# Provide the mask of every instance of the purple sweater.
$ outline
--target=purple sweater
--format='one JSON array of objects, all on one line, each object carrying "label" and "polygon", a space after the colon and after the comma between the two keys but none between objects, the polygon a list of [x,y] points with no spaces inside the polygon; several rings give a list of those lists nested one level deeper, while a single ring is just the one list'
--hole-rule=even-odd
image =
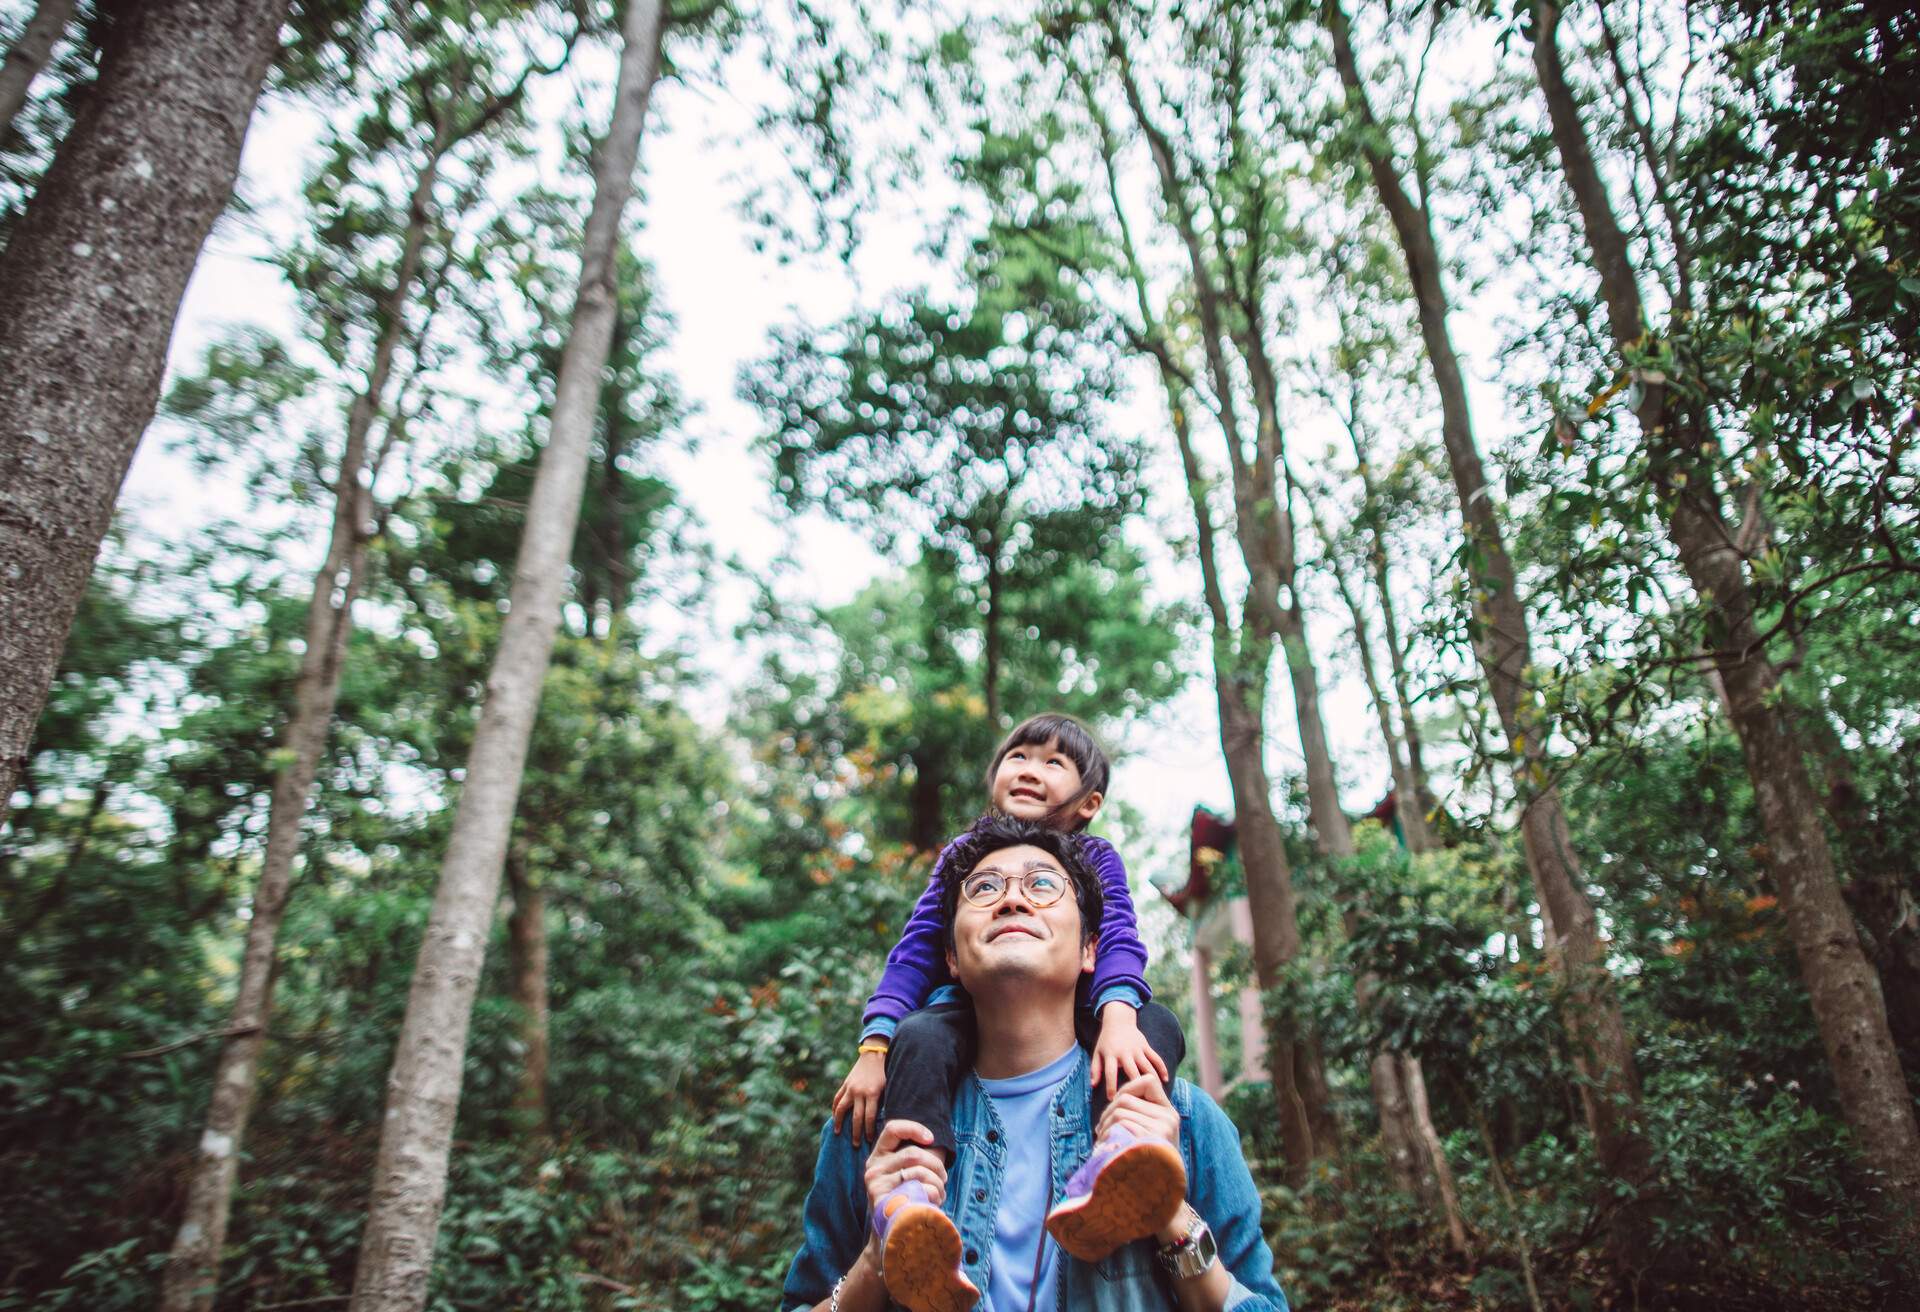
[{"label": "purple sweater", "polygon": [[[935,989],[955,983],[945,965],[945,928],[941,906],[941,872],[952,843],[940,853],[927,887],[918,900],[863,1013],[862,1037],[891,1035],[902,1018],[925,1005]],[[1104,839],[1083,837],[1084,853],[1104,891],[1105,903],[1094,968],[1086,996],[1097,1006],[1118,998],[1140,1008],[1152,997],[1144,978],[1146,951],[1140,938],[1124,865],[1116,849]]]}]

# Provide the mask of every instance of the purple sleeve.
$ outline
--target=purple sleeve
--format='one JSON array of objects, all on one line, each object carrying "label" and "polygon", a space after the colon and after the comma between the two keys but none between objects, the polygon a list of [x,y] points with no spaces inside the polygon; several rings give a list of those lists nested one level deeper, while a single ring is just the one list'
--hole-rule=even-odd
[{"label": "purple sleeve", "polygon": [[1087,989],[1087,998],[1096,1000],[1110,987],[1123,984],[1138,990],[1141,1005],[1152,998],[1144,976],[1148,956],[1138,933],[1137,919],[1123,861],[1114,846],[1101,838],[1085,839],[1085,852],[1101,883],[1105,901],[1093,975]]},{"label": "purple sleeve", "polygon": [[936,988],[951,981],[946,967],[944,945],[944,923],[941,907],[941,870],[947,855],[944,849],[935,864],[927,886],[917,901],[898,942],[890,952],[877,987],[867,1001],[862,1018],[862,1035],[877,1027],[888,1033],[899,1020],[922,1006]]}]

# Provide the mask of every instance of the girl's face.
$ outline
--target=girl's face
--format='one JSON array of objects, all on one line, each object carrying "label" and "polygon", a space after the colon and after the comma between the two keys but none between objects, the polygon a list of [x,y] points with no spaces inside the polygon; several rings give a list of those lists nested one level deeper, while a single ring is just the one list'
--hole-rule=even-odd
[{"label": "girl's face", "polygon": [[1014,747],[1007,751],[993,777],[991,800],[995,810],[1025,820],[1054,823],[1065,829],[1094,817],[1104,800],[1097,791],[1082,800],[1069,817],[1053,818],[1056,811],[1079,793],[1083,783],[1081,772],[1073,759],[1060,750],[1056,740]]}]

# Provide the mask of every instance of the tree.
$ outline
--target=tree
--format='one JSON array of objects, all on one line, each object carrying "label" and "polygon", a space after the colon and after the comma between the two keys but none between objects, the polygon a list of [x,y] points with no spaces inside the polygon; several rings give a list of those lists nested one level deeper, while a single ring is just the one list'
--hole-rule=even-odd
[{"label": "tree", "polygon": [[76,9],[77,0],[39,0],[0,65],[0,140],[4,140],[12,128],[15,119],[26,102],[28,90],[34,79],[46,65],[54,45],[64,33]]},{"label": "tree", "polygon": [[10,808],[29,739],[135,447],[154,412],[173,322],[201,245],[232,191],[243,141],[288,8],[286,0],[160,0],[114,5],[98,83],[0,257],[0,515],[0,553],[11,565],[0,577],[0,819]]},{"label": "tree", "polygon": [[[518,104],[535,64],[497,91],[489,87],[488,53],[470,14],[457,49],[444,38],[443,14],[433,12],[403,35],[420,57],[398,84],[371,88],[382,107],[335,147],[313,188],[321,199],[320,232],[345,248],[295,262],[325,336],[344,342],[345,333],[328,326],[353,322],[356,300],[372,301],[374,330],[367,373],[347,406],[341,455],[331,481],[335,500],[327,550],[311,587],[302,660],[281,750],[286,758],[276,777],[234,1008],[213,1073],[211,1100],[163,1288],[162,1312],[210,1312],[216,1298],[219,1263],[272,1007],[277,938],[292,891],[301,830],[331,726],[352,631],[352,608],[365,583],[369,547],[377,526],[373,489],[393,448],[405,441],[405,417],[392,414],[377,450],[370,444],[376,419],[391,412],[390,387],[397,357],[410,357],[417,372],[425,368],[422,342],[436,289],[421,297],[419,285],[430,244],[444,245],[448,237],[434,197],[444,167],[455,150],[497,124]],[[343,193],[348,173],[362,176],[387,159],[414,165],[411,187],[382,213],[369,213]],[[390,269],[381,266],[386,243],[398,236],[398,255]],[[177,413],[207,400],[203,392],[174,407]],[[333,285],[336,279],[355,290],[343,298]]]},{"label": "tree", "polygon": [[[1562,171],[1574,195],[1621,367],[1637,383],[1633,410],[1669,532],[1684,571],[1703,605],[1704,645],[1721,680],[1727,712],[1743,749],[1766,842],[1768,865],[1786,915],[1845,1114],[1866,1161],[1881,1174],[1895,1206],[1920,1214],[1920,1130],[1890,1031],[1880,983],[1863,951],[1845,900],[1793,710],[1782,698],[1781,676],[1761,632],[1762,601],[1751,584],[1740,543],[1759,544],[1749,524],[1733,523],[1720,496],[1723,473],[1702,423],[1702,408],[1668,380],[1687,365],[1683,350],[1657,336],[1641,291],[1632,251],[1600,169],[1559,48],[1560,7],[1551,0],[1535,0],[1530,13],[1534,61]],[[1671,309],[1683,334],[1692,299],[1683,293]]]},{"label": "tree", "polygon": [[[1007,647],[1024,625],[1012,599],[1081,562],[1101,561],[1118,545],[1121,526],[1139,502],[1135,450],[1109,433],[1098,413],[1112,386],[1076,323],[1044,315],[1031,301],[1016,312],[988,266],[968,310],[936,304],[920,295],[877,316],[856,318],[821,336],[789,334],[747,381],[746,392],[776,424],[767,441],[779,493],[792,510],[819,504],[835,517],[867,527],[883,550],[899,552],[917,544],[922,566],[977,591],[980,647],[977,685],[988,739],[1005,728]],[[938,799],[951,782],[966,787],[975,766],[962,743],[930,734],[912,756],[920,798],[910,842],[933,851],[951,834]]]},{"label": "tree", "polygon": [[418,1311],[427,1297],[469,1025],[539,695],[554,640],[578,518],[592,431],[616,316],[614,260],[649,99],[659,66],[666,17],[659,0],[633,0],[626,9],[612,119],[594,162],[595,193],[582,250],[579,287],[558,377],[549,437],[529,500],[508,613],[487,686],[431,918],[426,929],[389,1080],[388,1105],[351,1305],[353,1312]]},{"label": "tree", "polygon": [[[1097,274],[1116,273],[1129,302],[1126,310],[1106,309],[1113,330],[1157,368],[1190,496],[1205,601],[1212,628],[1211,661],[1255,928],[1255,969],[1263,988],[1275,985],[1301,945],[1290,868],[1274,813],[1264,759],[1264,704],[1271,656],[1297,618],[1280,598],[1290,530],[1275,481],[1281,438],[1275,397],[1263,384],[1255,387],[1258,416],[1248,439],[1233,353],[1264,363],[1261,314],[1246,315],[1265,287],[1266,232],[1244,272],[1230,259],[1217,263],[1201,245],[1194,206],[1224,203],[1225,182],[1215,194],[1186,177],[1141,90],[1129,40],[1110,6],[1069,7],[1043,17],[1040,56],[1062,69],[1057,90],[1030,92],[1037,106],[1050,94],[1084,106],[1100,180],[1092,190],[1111,208],[1110,226],[1089,216],[1082,188],[1040,163],[1070,131],[1058,110],[1036,110],[1018,132],[997,128],[987,139],[1001,144],[972,167],[1003,220],[1003,242],[1016,243],[1071,274],[1098,296]],[[1180,284],[1197,309],[1200,326],[1191,336],[1155,298],[1121,196],[1119,146],[1106,103],[1116,81],[1121,102],[1148,142],[1163,205],[1185,260]],[[1330,1150],[1337,1135],[1314,1046],[1277,1015],[1273,1020],[1274,1087],[1290,1171],[1301,1180],[1315,1153]],[[1190,422],[1196,410],[1211,415],[1225,436],[1238,534],[1249,583],[1237,622],[1230,610],[1220,575],[1212,506]],[[1294,660],[1295,688],[1314,706],[1310,660]],[[1316,756],[1316,803],[1331,795],[1331,768]],[[1318,812],[1335,842],[1346,818]],[[1312,747],[1317,714],[1302,721],[1302,738]],[[1185,358],[1190,341],[1202,357],[1197,369]],[[1251,205],[1260,214],[1258,184]]]},{"label": "tree", "polygon": [[[1575,851],[1549,756],[1550,729],[1533,685],[1534,653],[1529,620],[1476,440],[1463,375],[1448,326],[1450,307],[1429,208],[1408,192],[1360,72],[1347,13],[1337,0],[1328,0],[1318,12],[1328,34],[1359,160],[1395,233],[1407,266],[1430,370],[1441,402],[1443,439],[1461,511],[1473,608],[1474,648],[1515,759],[1514,772],[1521,791],[1521,828],[1526,858],[1567,995],[1563,1017],[1576,1046],[1576,1063],[1591,1082],[1583,1100],[1602,1166],[1631,1190],[1646,1176],[1647,1148],[1633,1125],[1640,1093],[1632,1042],[1613,987],[1579,856]],[[1636,1271],[1645,1261],[1645,1232],[1636,1207],[1628,1206],[1618,1215],[1616,1256],[1624,1268]]]}]

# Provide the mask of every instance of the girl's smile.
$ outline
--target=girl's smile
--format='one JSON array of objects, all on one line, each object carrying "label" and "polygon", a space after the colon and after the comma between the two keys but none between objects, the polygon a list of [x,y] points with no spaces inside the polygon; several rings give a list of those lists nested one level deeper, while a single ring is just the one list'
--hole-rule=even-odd
[{"label": "girl's smile", "polygon": [[[995,810],[1015,817],[1065,826],[1075,817],[1056,817],[1054,811],[1081,791],[1082,772],[1071,756],[1062,751],[1057,740],[1051,739],[1043,743],[1017,746],[1006,751],[992,780],[991,799]],[[1090,795],[1075,814],[1084,820],[1098,810],[1101,799],[1098,793]]]}]

